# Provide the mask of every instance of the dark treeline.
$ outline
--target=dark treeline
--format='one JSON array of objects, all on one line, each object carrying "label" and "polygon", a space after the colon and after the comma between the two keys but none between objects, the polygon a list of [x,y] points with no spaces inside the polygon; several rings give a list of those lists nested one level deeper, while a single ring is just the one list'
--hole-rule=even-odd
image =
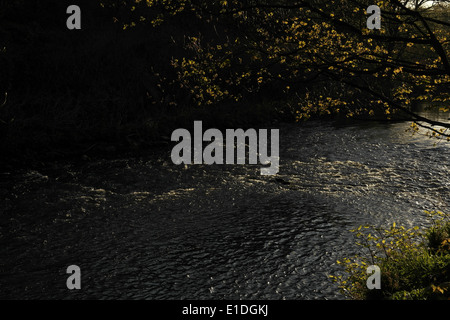
[{"label": "dark treeline", "polygon": [[66,9],[71,3],[64,1],[2,1],[0,11],[2,52],[0,59],[2,73],[0,86],[2,106],[0,110],[1,149],[4,157],[27,155],[33,157],[37,154],[50,157],[81,152],[94,144],[103,144],[126,148],[144,141],[151,141],[168,134],[169,126],[176,126],[175,117],[169,99],[158,85],[160,81],[158,75],[171,73],[170,57],[182,48],[173,43],[171,34],[181,36],[188,24],[177,19],[177,24],[159,28],[144,26],[125,31],[119,23],[114,23],[113,16],[118,13],[101,7],[98,1],[77,1],[82,11],[82,30],[70,30],[66,29]]},{"label": "dark treeline", "polygon": [[[192,126],[192,120],[203,120],[207,126],[224,127],[244,127],[259,124],[268,124],[273,118],[290,121],[315,117],[361,117],[379,115],[390,117],[398,110],[409,111],[408,106],[415,100],[427,100],[427,96],[438,96],[441,102],[447,101],[448,79],[448,8],[445,3],[431,8],[411,6],[410,1],[396,1],[384,10],[383,22],[384,32],[365,33],[367,1],[344,1],[338,6],[332,1],[178,1],[165,0],[151,1],[57,1],[0,1],[0,147],[4,160],[17,157],[28,159],[45,158],[100,152],[140,149],[166,139],[175,128]],[[66,9],[71,3],[81,7],[81,30],[68,30]],[[414,115],[406,113],[410,120],[421,120]]]}]

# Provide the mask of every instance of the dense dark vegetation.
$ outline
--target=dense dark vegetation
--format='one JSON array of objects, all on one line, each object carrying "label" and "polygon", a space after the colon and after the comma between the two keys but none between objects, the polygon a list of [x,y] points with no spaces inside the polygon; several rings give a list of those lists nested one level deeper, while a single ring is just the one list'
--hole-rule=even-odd
[{"label": "dense dark vegetation", "polygon": [[[448,7],[444,3],[430,11],[395,1],[387,7],[383,22],[386,29],[385,33],[364,34],[367,1],[344,1],[339,7],[328,1],[167,1],[76,1],[82,10],[82,30],[67,30],[66,25],[68,1],[16,1],[0,1],[0,148],[4,161],[15,158],[28,159],[42,159],[91,153],[115,153],[122,150],[139,150],[168,140],[173,129],[192,126],[192,120],[203,120],[206,126],[225,127],[241,127],[271,124],[274,119],[290,121],[315,117],[366,117],[376,115],[390,118],[398,111],[408,111],[411,103],[436,97],[441,102],[446,102],[448,89],[448,26]],[[407,112],[398,117],[414,120],[425,120]]]}]

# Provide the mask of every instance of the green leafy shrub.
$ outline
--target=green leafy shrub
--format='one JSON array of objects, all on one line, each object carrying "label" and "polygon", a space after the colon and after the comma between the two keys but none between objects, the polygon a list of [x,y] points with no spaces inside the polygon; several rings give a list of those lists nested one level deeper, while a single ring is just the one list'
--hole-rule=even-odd
[{"label": "green leafy shrub", "polygon": [[[412,299],[417,300],[440,299],[450,299],[450,218],[440,211],[427,212],[431,220],[431,226],[427,229],[422,231],[417,227],[407,229],[394,223],[390,228],[386,229],[370,226],[361,226],[352,231],[358,240],[357,244],[363,247],[366,254],[343,259],[337,263],[344,266],[345,275],[329,276],[333,281],[337,282],[343,294],[352,299]],[[381,273],[381,289],[368,289],[366,283],[368,277],[366,270],[369,265],[376,265],[380,267]]]}]

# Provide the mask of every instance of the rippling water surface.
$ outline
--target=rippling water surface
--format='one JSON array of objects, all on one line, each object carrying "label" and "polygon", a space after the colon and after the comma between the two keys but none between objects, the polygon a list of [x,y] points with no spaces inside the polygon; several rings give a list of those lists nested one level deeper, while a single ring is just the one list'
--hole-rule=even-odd
[{"label": "rippling water surface", "polygon": [[[335,260],[360,252],[349,230],[361,224],[389,225],[393,222],[409,227],[413,225],[425,226],[427,222],[423,211],[436,209],[447,211],[450,203],[449,144],[445,142],[434,143],[423,136],[405,133],[409,123],[381,124],[366,124],[337,127],[324,123],[311,122],[301,126],[287,125],[280,126],[280,173],[276,176],[260,176],[260,165],[206,165],[176,166],[171,162],[169,148],[141,158],[68,162],[56,162],[40,170],[2,171],[0,193],[3,200],[1,206],[0,261],[0,298],[84,299],[343,299],[336,287],[326,276],[341,271]],[[82,290],[69,291],[66,287],[66,267],[73,264],[80,266],[82,275]]]}]

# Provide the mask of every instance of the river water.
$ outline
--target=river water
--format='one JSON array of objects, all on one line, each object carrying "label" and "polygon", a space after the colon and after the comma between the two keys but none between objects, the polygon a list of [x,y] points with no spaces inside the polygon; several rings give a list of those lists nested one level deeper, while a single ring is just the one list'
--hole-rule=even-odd
[{"label": "river water", "polygon": [[[141,157],[54,162],[40,169],[1,172],[0,194],[2,199],[0,241],[0,299],[35,299],[345,299],[327,276],[342,271],[335,261],[361,252],[349,230],[363,224],[387,226],[395,222],[406,227],[428,225],[424,209],[448,211],[450,203],[450,183],[449,168],[450,144],[444,141],[436,143],[425,136],[406,132],[410,123],[363,123],[337,126],[326,122],[311,122],[301,125],[280,125],[280,171],[277,176],[260,176],[260,165],[205,165],[177,166],[171,163],[169,147]],[[81,290],[68,290],[66,286],[66,267],[74,264],[81,268]]]}]

